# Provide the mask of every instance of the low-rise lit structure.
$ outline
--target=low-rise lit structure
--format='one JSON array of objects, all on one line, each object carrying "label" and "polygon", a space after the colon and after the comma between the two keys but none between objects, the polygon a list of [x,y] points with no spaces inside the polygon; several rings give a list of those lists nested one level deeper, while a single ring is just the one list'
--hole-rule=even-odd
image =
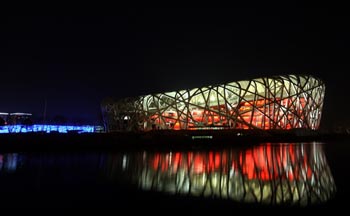
[{"label": "low-rise lit structure", "polygon": [[21,125],[15,124],[17,125],[10,125],[0,126],[0,134],[7,134],[28,133],[89,133],[102,132],[101,126],[87,125],[53,125],[41,124],[25,125]]},{"label": "low-rise lit structure", "polygon": [[0,126],[7,125],[12,125],[21,124],[28,125],[32,124],[32,119],[31,121],[32,114],[30,113],[26,113],[20,112],[10,113],[0,112]]},{"label": "low-rise lit structure", "polygon": [[32,115],[31,113],[24,113],[20,112],[10,113],[0,112],[0,134],[6,134],[29,133],[99,133],[104,132],[104,127],[97,125],[69,125],[47,124],[34,124],[31,119]]},{"label": "low-rise lit structure", "polygon": [[296,128],[318,129],[321,118],[325,88],[324,83],[316,77],[308,75],[284,75],[267,77],[215,85],[191,89],[145,95],[134,98],[127,98],[118,100],[106,99],[101,104],[106,131],[124,131],[139,130],[144,131],[162,129],[186,130],[197,129],[288,129]]}]

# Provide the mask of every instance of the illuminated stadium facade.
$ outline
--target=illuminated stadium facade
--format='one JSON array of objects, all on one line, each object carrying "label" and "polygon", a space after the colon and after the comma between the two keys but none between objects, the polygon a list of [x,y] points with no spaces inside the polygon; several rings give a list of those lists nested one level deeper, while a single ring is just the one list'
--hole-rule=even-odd
[{"label": "illuminated stadium facade", "polygon": [[102,110],[106,131],[125,131],[138,130],[145,131],[157,129],[189,130],[198,129],[290,129],[294,128],[319,129],[325,91],[325,84],[319,79],[309,75],[286,75],[284,76],[273,76],[209,86],[185,90],[145,95],[134,98],[127,98],[119,100],[107,99],[102,102]]}]

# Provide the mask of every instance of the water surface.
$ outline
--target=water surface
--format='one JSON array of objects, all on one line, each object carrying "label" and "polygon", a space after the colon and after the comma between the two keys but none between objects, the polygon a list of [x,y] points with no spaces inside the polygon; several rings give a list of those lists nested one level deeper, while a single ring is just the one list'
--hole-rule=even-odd
[{"label": "water surface", "polygon": [[[173,150],[165,151],[118,151],[30,152],[0,153],[0,174],[1,208],[66,208],[71,207],[85,209],[91,208],[124,210],[135,211],[139,208],[152,211],[187,210],[200,212],[222,210],[232,210],[236,208],[257,209],[310,209],[315,210],[327,208],[341,208],[347,202],[345,182],[343,178],[347,176],[347,171],[341,169],[340,160],[345,159],[346,152],[336,150],[337,146],[344,149],[344,144],[318,143],[264,143],[242,147],[215,149],[177,151]],[[130,209],[129,205],[136,206]]]}]

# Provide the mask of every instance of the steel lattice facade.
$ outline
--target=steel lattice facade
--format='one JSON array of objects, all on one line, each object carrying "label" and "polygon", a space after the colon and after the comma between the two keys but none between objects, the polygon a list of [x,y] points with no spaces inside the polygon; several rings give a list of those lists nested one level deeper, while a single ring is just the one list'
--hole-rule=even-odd
[{"label": "steel lattice facade", "polygon": [[134,98],[127,98],[119,100],[107,99],[102,102],[102,111],[105,125],[108,131],[131,130],[173,129],[266,129],[289,129],[296,128],[319,129],[325,91],[325,84],[319,79],[309,75],[285,75],[260,78],[185,90],[145,95]]}]

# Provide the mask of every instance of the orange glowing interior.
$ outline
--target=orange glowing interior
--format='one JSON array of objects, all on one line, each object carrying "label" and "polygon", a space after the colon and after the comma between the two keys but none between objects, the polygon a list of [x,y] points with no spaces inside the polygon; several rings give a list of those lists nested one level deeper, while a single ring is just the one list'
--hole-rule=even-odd
[{"label": "orange glowing interior", "polygon": [[[275,129],[273,125],[278,128],[290,129],[296,127],[297,122],[294,121],[296,115],[303,117],[302,112],[306,105],[306,102],[304,98],[289,98],[285,99],[277,99],[277,101],[273,101],[266,99],[260,99],[252,101],[248,101],[242,102],[238,105],[236,110],[227,110],[224,105],[211,106],[210,110],[200,109],[197,108],[193,110],[188,114],[181,114],[181,117],[176,111],[166,111],[160,116],[156,114],[151,117],[151,120],[157,125],[167,125],[167,128],[177,130],[181,129],[181,122],[186,123],[189,129],[197,129],[204,126],[226,127],[240,129],[250,129],[254,127],[267,130],[270,129]],[[237,119],[234,124],[229,124],[227,120],[230,119]],[[277,121],[277,124],[272,123]]]}]

